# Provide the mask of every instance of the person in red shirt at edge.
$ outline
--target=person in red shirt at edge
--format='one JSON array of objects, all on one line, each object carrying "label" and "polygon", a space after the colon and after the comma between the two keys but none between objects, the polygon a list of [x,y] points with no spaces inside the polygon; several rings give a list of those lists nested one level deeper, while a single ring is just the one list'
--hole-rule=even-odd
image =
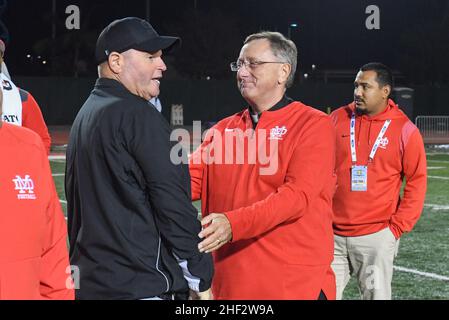
[{"label": "person in red shirt at edge", "polygon": [[[0,121],[0,148],[1,152],[0,183],[0,299],[14,300],[21,299],[74,299],[73,283],[71,279],[67,246],[67,228],[53,181],[46,152],[41,140],[37,134],[28,129]],[[2,91],[0,91],[0,113],[2,110]]]},{"label": "person in red shirt at edge", "polygon": [[203,229],[199,235],[203,239],[199,246],[200,251],[213,252],[216,271],[212,288],[215,299],[335,299],[335,277],[331,267],[333,252],[332,212],[331,201],[335,188],[334,164],[335,152],[335,133],[330,118],[325,114],[301,103],[290,99],[285,95],[286,89],[292,85],[297,64],[297,50],[295,44],[278,32],[262,32],[247,36],[237,61],[231,64],[231,70],[237,73],[237,86],[249,106],[244,110],[219,122],[209,131],[203,143],[190,157],[190,170],[192,182],[192,199],[202,199]]},{"label": "person in red shirt at edge", "polygon": [[[3,94],[3,106],[4,112],[1,116],[1,120],[12,124],[28,128],[37,133],[41,138],[48,154],[50,153],[51,143],[51,138],[50,136],[40,108],[33,96],[28,92],[22,89],[16,87],[7,74],[0,72],[1,87]],[[0,38],[0,65],[2,65],[5,51],[5,42]]]},{"label": "person in red shirt at edge", "polygon": [[[392,72],[382,63],[368,63],[361,68],[356,77],[354,84],[354,102],[335,111],[330,115],[336,127],[337,139],[337,153],[336,160],[337,188],[333,201],[335,244],[334,261],[332,265],[337,281],[337,299],[341,299],[344,289],[353,274],[357,277],[358,285],[363,299],[391,299],[391,284],[393,272],[393,263],[402,234],[411,231],[419,218],[423,208],[426,190],[426,156],[422,138],[417,128],[389,97],[393,86]],[[399,196],[404,177],[406,181],[402,200]]]}]

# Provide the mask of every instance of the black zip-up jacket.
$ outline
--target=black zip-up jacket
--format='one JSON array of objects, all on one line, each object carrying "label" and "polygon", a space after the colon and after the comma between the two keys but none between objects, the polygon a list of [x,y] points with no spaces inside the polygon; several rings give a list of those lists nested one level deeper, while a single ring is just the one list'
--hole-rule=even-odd
[{"label": "black zip-up jacket", "polygon": [[160,113],[145,100],[129,92],[123,85],[112,79],[100,78],[76,118],[71,130],[67,154],[65,189],[67,201],[71,264],[77,267],[74,273],[77,299],[140,299],[158,296],[165,293],[184,292],[190,288],[196,291],[204,291],[210,287],[213,274],[212,255],[200,253],[197,248],[201,226],[197,218],[197,212],[191,203],[190,176],[186,162],[175,164],[169,159],[174,142],[170,142],[170,127]]}]

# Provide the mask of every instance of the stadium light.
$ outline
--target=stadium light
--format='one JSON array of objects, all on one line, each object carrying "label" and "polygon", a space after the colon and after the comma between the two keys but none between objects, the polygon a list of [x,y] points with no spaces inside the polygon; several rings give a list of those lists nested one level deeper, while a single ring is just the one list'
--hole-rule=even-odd
[{"label": "stadium light", "polygon": [[288,28],[288,39],[291,39],[291,29],[293,28],[297,28],[298,26],[298,24],[296,23],[291,23]]}]

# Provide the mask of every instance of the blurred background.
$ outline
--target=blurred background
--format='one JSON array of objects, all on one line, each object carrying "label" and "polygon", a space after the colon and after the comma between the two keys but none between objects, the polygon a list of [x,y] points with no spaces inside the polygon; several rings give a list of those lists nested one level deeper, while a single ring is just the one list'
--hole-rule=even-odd
[{"label": "blurred background", "polygon": [[[182,47],[174,55],[165,57],[168,69],[162,82],[160,98],[163,106],[163,113],[170,121],[172,104],[182,105],[183,125],[191,125],[192,121],[214,122],[244,108],[245,104],[235,86],[235,74],[230,71],[229,63],[236,60],[246,35],[263,30],[278,31],[291,38],[299,48],[299,66],[294,87],[288,90],[288,95],[324,111],[332,110],[352,100],[353,82],[359,66],[371,61],[382,61],[394,70],[396,86],[401,88],[397,100],[412,120],[421,115],[448,115],[449,85],[449,0],[414,1],[408,0],[339,0],[289,1],[247,0],[115,0],[43,0],[37,1],[13,0],[0,0],[2,35],[7,44],[5,60],[14,82],[34,95],[40,106],[49,125],[70,125],[83,102],[89,93],[97,76],[94,55],[95,42],[101,30],[114,19],[130,16],[137,16],[148,20],[160,34],[181,36],[183,42]],[[70,6],[76,6],[79,10],[78,28],[68,30],[66,21],[73,22]],[[373,21],[373,12],[367,9],[373,5],[378,8],[378,28],[369,29],[366,24]]]}]

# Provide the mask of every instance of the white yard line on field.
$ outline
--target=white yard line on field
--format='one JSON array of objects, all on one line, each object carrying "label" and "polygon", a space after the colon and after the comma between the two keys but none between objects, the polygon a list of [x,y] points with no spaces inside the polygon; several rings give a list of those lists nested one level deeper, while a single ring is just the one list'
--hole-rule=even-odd
[{"label": "white yard line on field", "polygon": [[424,204],[424,207],[426,207],[436,210],[449,210],[449,205],[445,205],[429,204]]},{"label": "white yard line on field", "polygon": [[434,176],[428,176],[428,178],[437,179],[445,180],[449,180],[449,177]]},{"label": "white yard line on field", "polygon": [[448,167],[427,167],[427,170],[434,170],[445,169]]},{"label": "white yard line on field", "polygon": [[66,156],[64,155],[49,155],[48,158],[50,160],[66,160]]},{"label": "white yard line on field", "polygon": [[65,200],[61,200],[60,198],[60,202],[66,204],[67,204],[67,201]]},{"label": "white yard line on field", "polygon": [[449,161],[445,160],[427,160],[427,162],[438,163],[449,163]]},{"label": "white yard line on field", "polygon": [[56,173],[52,174],[53,177],[57,177],[64,176],[66,175],[63,173]]},{"label": "white yard line on field", "polygon": [[436,274],[432,273],[424,272],[418,270],[412,269],[407,268],[398,266],[394,266],[394,270],[395,270],[403,272],[410,273],[426,277],[439,280],[445,281],[449,281],[449,277]]}]

